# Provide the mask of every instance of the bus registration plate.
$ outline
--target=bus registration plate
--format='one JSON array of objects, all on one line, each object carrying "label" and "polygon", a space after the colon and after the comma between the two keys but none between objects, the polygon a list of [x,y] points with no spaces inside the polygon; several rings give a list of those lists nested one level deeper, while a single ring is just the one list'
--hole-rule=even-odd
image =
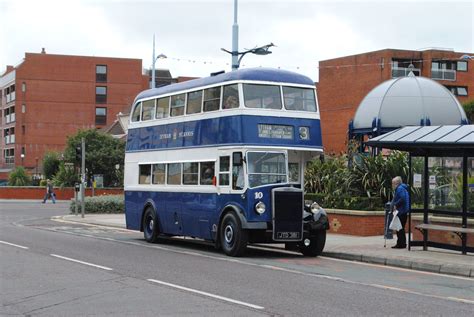
[{"label": "bus registration plate", "polygon": [[300,240],[300,232],[277,232],[277,238],[280,239],[291,239]]}]

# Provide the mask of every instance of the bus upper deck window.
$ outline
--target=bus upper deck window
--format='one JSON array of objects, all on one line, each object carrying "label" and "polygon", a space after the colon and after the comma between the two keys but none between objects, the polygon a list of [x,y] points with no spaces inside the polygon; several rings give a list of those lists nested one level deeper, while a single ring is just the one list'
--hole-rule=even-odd
[{"label": "bus upper deck window", "polygon": [[132,114],[132,122],[136,122],[140,121],[141,111],[141,102],[140,102],[136,104]]},{"label": "bus upper deck window", "polygon": [[171,116],[180,116],[184,114],[185,98],[185,94],[178,94],[180,95],[171,96]]},{"label": "bus upper deck window", "polygon": [[155,116],[155,99],[151,99],[153,100],[148,100],[143,102],[142,105],[142,121],[150,120],[154,118]]},{"label": "bus upper deck window", "polygon": [[314,89],[309,88],[287,87],[283,87],[283,93],[285,108],[289,110],[305,111],[316,112],[316,107],[315,94]]},{"label": "bus upper deck window", "polygon": [[204,90],[204,98],[203,109],[205,112],[219,110],[220,105],[221,87],[219,86],[220,87],[215,87]]},{"label": "bus upper deck window", "polygon": [[170,97],[164,97],[166,98],[161,98],[157,100],[156,114],[156,118],[158,119],[162,118],[166,118],[169,116],[169,112],[170,104],[169,106],[170,101]]},{"label": "bus upper deck window", "polygon": [[224,86],[223,95],[223,104],[222,108],[225,109],[239,108],[239,101],[238,86],[239,85],[235,84],[234,85],[230,85]]},{"label": "bus upper deck window", "polygon": [[278,86],[270,85],[244,84],[244,96],[245,106],[249,108],[277,109],[281,109],[282,105],[280,91],[280,87]]},{"label": "bus upper deck window", "polygon": [[198,91],[188,93],[188,97],[187,104],[186,114],[200,113],[201,111],[202,97],[202,90]]}]

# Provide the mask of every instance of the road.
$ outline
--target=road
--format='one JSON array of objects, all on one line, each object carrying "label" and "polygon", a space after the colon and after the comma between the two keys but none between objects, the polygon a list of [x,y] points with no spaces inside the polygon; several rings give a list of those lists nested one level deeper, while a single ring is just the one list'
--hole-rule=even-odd
[{"label": "road", "polygon": [[186,315],[209,316],[307,316],[390,315],[411,316],[415,315],[474,316],[474,279],[415,271],[327,258],[306,258],[296,253],[251,246],[244,258],[229,258],[209,245],[190,240],[166,239],[156,244],[147,244],[140,233],[121,229],[54,221],[50,217],[67,214],[67,204],[60,202],[54,205],[31,202],[3,202],[0,207],[0,315],[17,316],[106,316],[179,316]]}]

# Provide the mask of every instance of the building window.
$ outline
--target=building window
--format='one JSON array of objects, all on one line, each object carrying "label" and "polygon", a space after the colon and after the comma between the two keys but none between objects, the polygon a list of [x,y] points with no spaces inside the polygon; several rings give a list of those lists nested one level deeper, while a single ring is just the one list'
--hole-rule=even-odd
[{"label": "building window", "polygon": [[24,81],[22,84],[22,92],[26,92],[26,84]]},{"label": "building window", "polygon": [[445,86],[450,92],[456,96],[467,96],[468,94],[468,92],[467,87],[463,86]]},{"label": "building window", "polygon": [[458,61],[457,64],[457,71],[461,71],[466,72],[468,71],[468,65],[467,61]]},{"label": "building window", "polygon": [[25,113],[26,111],[26,105],[24,104],[22,104],[22,113]]},{"label": "building window", "polygon": [[107,121],[107,108],[103,107],[97,107],[96,109],[96,113],[95,124],[98,125],[105,125]]},{"label": "building window", "polygon": [[107,87],[101,86],[97,86],[96,89],[96,103],[107,103]]},{"label": "building window", "polygon": [[105,65],[96,65],[96,82],[107,82],[107,66]]},{"label": "building window", "polygon": [[24,125],[22,125],[22,134],[24,135],[26,132],[26,126]]}]

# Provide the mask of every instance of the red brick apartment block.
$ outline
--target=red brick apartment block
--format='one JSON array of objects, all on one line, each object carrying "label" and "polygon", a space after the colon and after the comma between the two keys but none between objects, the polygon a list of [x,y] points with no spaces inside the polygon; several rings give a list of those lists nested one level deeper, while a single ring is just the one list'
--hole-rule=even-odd
[{"label": "red brick apartment block", "polygon": [[409,74],[410,64],[414,67],[413,71],[416,76],[422,76],[436,80],[450,90],[458,99],[461,104],[474,98],[474,59],[461,59],[463,55],[474,55],[473,53],[466,53],[433,49],[417,51],[390,49],[377,51],[322,61],[319,64],[318,98],[320,107],[323,142],[326,153],[338,153],[347,151],[348,125],[355,113],[359,104],[368,93],[379,84],[387,80]]},{"label": "red brick apartment block", "polygon": [[15,67],[7,66],[7,71],[0,76],[1,104],[0,108],[1,116],[0,130],[1,134],[0,146],[1,150],[0,165],[0,179],[6,179],[5,175],[15,166],[23,166],[31,173],[40,173],[42,160],[45,152],[54,150],[59,151],[64,149],[67,136],[76,133],[79,129],[102,128],[113,123],[118,112],[127,112],[137,94],[148,87],[149,77],[143,74],[142,60],[136,59],[57,55],[47,54],[43,50],[42,54],[26,53],[23,62]]}]

